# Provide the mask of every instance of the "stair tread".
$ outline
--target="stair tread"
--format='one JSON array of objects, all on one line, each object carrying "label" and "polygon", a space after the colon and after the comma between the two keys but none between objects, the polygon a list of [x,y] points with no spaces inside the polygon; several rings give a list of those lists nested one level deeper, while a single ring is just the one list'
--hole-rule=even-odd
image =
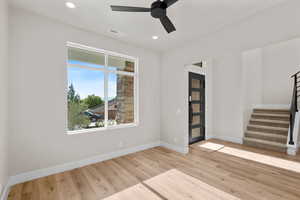
[{"label": "stair tread", "polygon": [[265,111],[263,110],[270,111],[279,111],[286,112],[290,112],[290,110],[289,109],[285,109],[275,108],[276,109],[268,108],[254,108],[254,111]]},{"label": "stair tread", "polygon": [[246,131],[246,133],[250,134],[261,135],[269,137],[280,138],[284,139],[288,137],[287,136],[271,133],[267,133],[255,131]]},{"label": "stair tread", "polygon": [[289,126],[290,113],[289,109],[280,108],[276,109],[268,108],[255,108],[251,116],[250,121],[244,134],[243,140],[244,144],[252,147],[266,149],[274,151],[282,152],[286,152]]},{"label": "stair tread", "polygon": [[281,148],[286,148],[286,144],[283,144],[278,142],[268,141],[260,139],[244,137],[244,140],[249,141],[250,141],[263,144],[268,145],[269,145]]},{"label": "stair tread", "polygon": [[258,128],[267,129],[275,130],[288,131],[288,128],[277,127],[267,126],[257,125],[249,124],[248,127]]},{"label": "stair tread", "polygon": [[256,116],[264,116],[279,117],[288,117],[289,119],[290,115],[288,114],[277,114],[263,113],[254,113],[251,115]]},{"label": "stair tread", "polygon": [[251,118],[250,121],[264,122],[268,122],[282,124],[289,124],[289,122],[288,121],[278,120],[273,120],[259,119],[255,119]]}]

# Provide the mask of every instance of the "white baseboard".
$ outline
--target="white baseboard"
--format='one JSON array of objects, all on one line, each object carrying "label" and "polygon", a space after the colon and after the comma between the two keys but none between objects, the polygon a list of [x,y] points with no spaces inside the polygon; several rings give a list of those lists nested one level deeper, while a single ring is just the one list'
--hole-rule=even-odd
[{"label": "white baseboard", "polygon": [[9,178],[8,185],[9,186],[10,186],[28,181],[47,176],[59,173],[88,165],[100,162],[129,154],[144,150],[155,147],[160,146],[160,141],[156,141],[158,142],[155,142],[130,148],[125,149],[118,151],[97,156],[82,160],[68,163],[48,168],[36,170],[34,171],[18,174]]},{"label": "white baseboard", "polygon": [[213,136],[213,138],[222,140],[235,143],[242,144],[243,144],[243,139],[241,138],[236,137],[224,136]]},{"label": "white baseboard", "polygon": [[187,154],[189,151],[189,147],[184,147],[175,145],[168,143],[162,141],[161,143],[161,147],[162,146],[166,148],[170,149],[183,154]]},{"label": "white baseboard", "polygon": [[288,145],[287,146],[287,154],[293,156],[295,156],[297,153],[297,147],[296,146]]},{"label": "white baseboard", "polygon": [[11,187],[7,185],[1,188],[0,189],[0,200],[7,200],[9,194],[10,188]]},{"label": "white baseboard", "polygon": [[254,105],[253,108],[261,109],[265,108],[266,109],[290,109],[290,105],[284,104],[257,104],[259,105]]}]

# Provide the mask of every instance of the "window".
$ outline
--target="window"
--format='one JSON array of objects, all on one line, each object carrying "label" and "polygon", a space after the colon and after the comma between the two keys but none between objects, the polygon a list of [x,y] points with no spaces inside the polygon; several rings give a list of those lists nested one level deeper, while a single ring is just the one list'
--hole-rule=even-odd
[{"label": "window", "polygon": [[131,126],[137,124],[137,59],[127,56],[103,50],[96,49],[72,43],[68,43],[68,68],[68,92],[67,96],[68,100],[68,133],[73,133],[84,132],[101,128],[102,129]]}]

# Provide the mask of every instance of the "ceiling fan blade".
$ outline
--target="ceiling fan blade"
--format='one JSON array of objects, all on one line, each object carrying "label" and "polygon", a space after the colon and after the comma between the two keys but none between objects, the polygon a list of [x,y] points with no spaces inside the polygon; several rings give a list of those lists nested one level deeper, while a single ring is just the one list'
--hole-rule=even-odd
[{"label": "ceiling fan blade", "polygon": [[174,31],[176,31],[176,29],[172,22],[171,21],[167,16],[163,16],[165,17],[160,18],[160,20],[162,24],[168,33],[170,33]]},{"label": "ceiling fan blade", "polygon": [[169,7],[178,1],[179,0],[164,0],[164,1],[167,5],[167,7]]},{"label": "ceiling fan blade", "polygon": [[150,8],[136,7],[120,6],[111,6],[112,11],[128,12],[150,12],[151,10]]}]

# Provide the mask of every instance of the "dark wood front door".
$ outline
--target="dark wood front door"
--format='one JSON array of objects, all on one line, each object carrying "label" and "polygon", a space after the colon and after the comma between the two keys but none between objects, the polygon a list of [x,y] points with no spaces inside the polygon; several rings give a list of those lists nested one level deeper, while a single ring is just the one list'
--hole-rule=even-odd
[{"label": "dark wood front door", "polygon": [[205,76],[203,75],[193,73],[189,73],[189,143],[191,144],[205,139]]}]

